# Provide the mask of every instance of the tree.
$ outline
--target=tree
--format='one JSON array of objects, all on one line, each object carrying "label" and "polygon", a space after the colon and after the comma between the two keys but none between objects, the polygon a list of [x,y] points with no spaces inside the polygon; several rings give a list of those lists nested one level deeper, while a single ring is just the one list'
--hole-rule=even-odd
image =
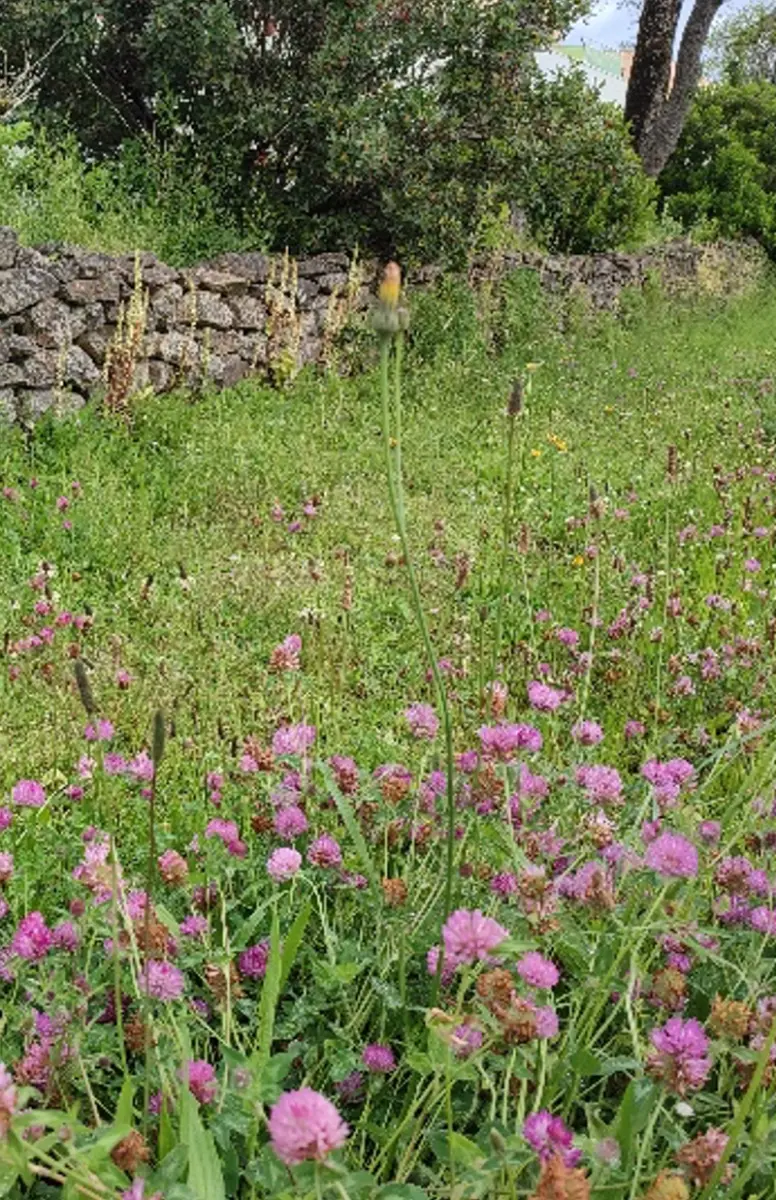
[{"label": "tree", "polygon": [[733,85],[763,82],[776,84],[776,8],[757,2],[740,11],[723,22],[719,29],[714,30],[709,41],[711,64],[721,78]]},{"label": "tree", "polygon": [[776,86],[769,83],[752,83],[739,86],[724,84],[703,89],[699,92],[676,151],[659,180],[667,212],[689,229],[700,228],[710,236],[755,237],[776,259]]},{"label": "tree", "polygon": [[634,145],[647,173],[652,176],[659,175],[677,145],[702,73],[702,54],[713,21],[725,0],[694,0],[681,39],[672,78],[673,52],[684,0],[644,0],[626,98],[625,115],[630,125]]},{"label": "tree", "polygon": [[254,229],[257,211],[268,220],[265,241],[296,253],[358,245],[366,251],[421,259],[464,257],[481,222],[509,201],[528,212],[536,234],[549,247],[581,250],[626,242],[650,208],[649,194],[620,119],[580,85],[547,82],[537,68],[533,53],[590,8],[590,0],[234,0],[6,0],[7,12],[0,35],[11,58],[48,54],[33,116],[50,129],[74,132],[88,159],[130,167],[143,194],[143,154],[204,185],[229,220]]}]

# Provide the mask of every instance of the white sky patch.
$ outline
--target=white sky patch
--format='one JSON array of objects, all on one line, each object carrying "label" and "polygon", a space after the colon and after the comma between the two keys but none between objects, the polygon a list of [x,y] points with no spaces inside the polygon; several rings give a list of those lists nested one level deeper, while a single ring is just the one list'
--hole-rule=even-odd
[{"label": "white sky patch", "polygon": [[[590,16],[574,25],[563,40],[570,45],[584,43],[594,47],[612,49],[633,45],[637,32],[640,6],[604,0],[595,6]],[[720,10],[720,20],[745,7],[749,0],[726,0]],[[684,0],[678,34],[680,36],[693,5],[693,0]]]}]

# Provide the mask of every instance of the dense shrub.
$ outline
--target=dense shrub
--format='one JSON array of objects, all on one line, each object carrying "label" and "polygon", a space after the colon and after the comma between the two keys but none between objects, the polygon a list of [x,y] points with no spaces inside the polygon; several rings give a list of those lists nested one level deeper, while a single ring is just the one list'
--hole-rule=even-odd
[{"label": "dense shrub", "polygon": [[654,182],[647,178],[631,145],[621,113],[616,106],[601,102],[578,74],[572,73],[538,83],[534,91],[533,137],[529,132],[515,159],[518,198],[522,201],[533,232],[548,249],[582,253],[631,244],[641,241],[653,223]]},{"label": "dense shrub", "polygon": [[776,86],[766,83],[739,86],[721,85],[700,92],[677,150],[660,179],[667,212],[689,228],[700,225],[709,236],[750,236],[758,239],[773,257],[776,252]]}]

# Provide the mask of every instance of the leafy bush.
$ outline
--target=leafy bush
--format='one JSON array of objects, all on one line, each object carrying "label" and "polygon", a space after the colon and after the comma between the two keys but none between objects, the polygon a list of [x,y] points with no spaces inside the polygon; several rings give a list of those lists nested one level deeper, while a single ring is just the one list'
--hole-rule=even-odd
[{"label": "leafy bush", "polygon": [[518,180],[516,195],[521,200],[532,230],[547,249],[581,253],[634,244],[642,240],[654,222],[654,184],[644,173],[639,160],[631,146],[622,114],[616,106],[601,102],[579,74],[572,72],[535,84],[532,100],[532,119],[528,124],[525,138],[513,160]]},{"label": "leafy bush", "polygon": [[723,85],[700,91],[677,150],[660,179],[667,212],[689,229],[700,226],[706,236],[745,236],[757,238],[773,257],[776,252],[776,85],[761,83],[741,86]]}]

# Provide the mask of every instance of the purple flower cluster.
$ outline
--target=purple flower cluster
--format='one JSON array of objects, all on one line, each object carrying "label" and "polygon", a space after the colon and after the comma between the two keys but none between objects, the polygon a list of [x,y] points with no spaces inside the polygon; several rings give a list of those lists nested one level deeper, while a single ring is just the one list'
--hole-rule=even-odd
[{"label": "purple flower cluster", "polygon": [[683,1020],[680,1016],[673,1016],[664,1026],[652,1030],[650,1038],[653,1048],[647,1059],[647,1070],[656,1079],[662,1082],[668,1090],[682,1096],[688,1091],[702,1088],[712,1070],[712,1061],[709,1055],[709,1040],[700,1023],[694,1019]]},{"label": "purple flower cluster", "polygon": [[561,1118],[555,1117],[547,1110],[540,1110],[527,1117],[523,1125],[523,1136],[538,1156],[541,1162],[547,1162],[556,1156],[561,1158],[565,1166],[573,1169],[581,1159],[581,1151],[573,1147],[573,1135]]},{"label": "purple flower cluster", "polygon": [[535,727],[525,724],[503,724],[480,727],[479,736],[483,754],[487,757],[502,762],[511,762],[517,752],[521,750],[533,753],[540,752],[543,742],[542,735]]}]

